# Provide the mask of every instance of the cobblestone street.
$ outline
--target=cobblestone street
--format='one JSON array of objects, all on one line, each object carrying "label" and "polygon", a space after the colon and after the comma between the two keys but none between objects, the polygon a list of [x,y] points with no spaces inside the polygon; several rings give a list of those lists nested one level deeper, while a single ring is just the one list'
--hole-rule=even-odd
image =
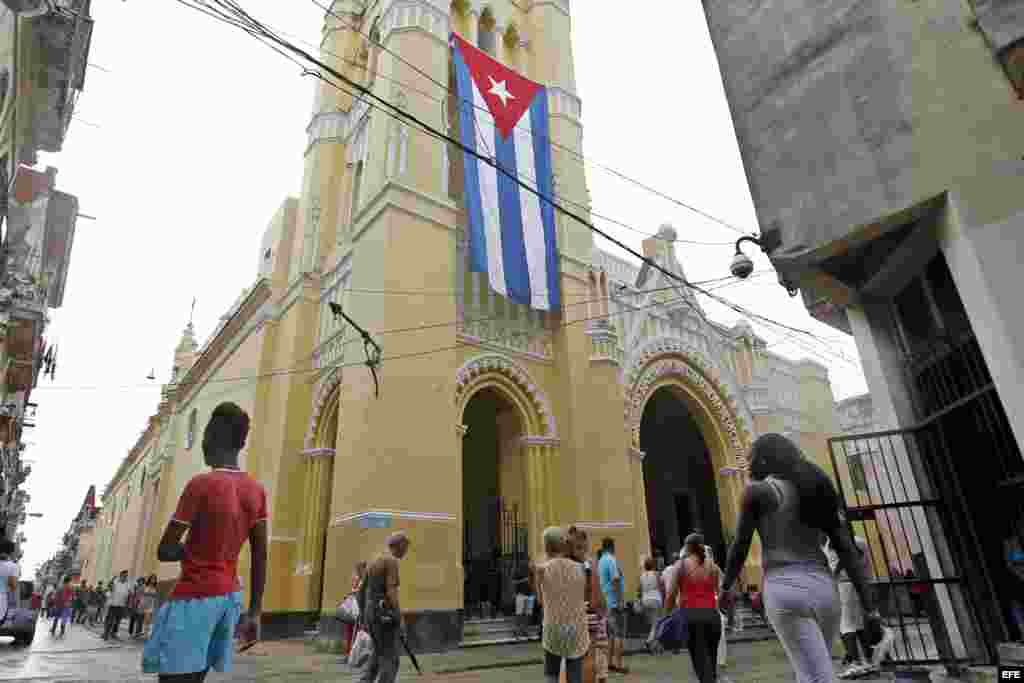
[{"label": "cobblestone street", "polygon": [[[141,644],[131,641],[103,642],[97,633],[77,625],[62,639],[53,639],[41,623],[34,644],[29,648],[17,648],[7,642],[0,642],[0,679],[46,683],[89,681],[120,683],[156,680],[140,673]],[[419,656],[425,674],[417,677],[410,662],[403,658],[400,680],[500,683],[523,683],[541,679],[539,644],[524,644],[456,650],[449,653]],[[273,681],[283,683],[313,683],[357,680],[357,676],[338,656],[317,653],[304,641],[262,643],[247,654],[237,656],[232,674],[210,674],[209,682]],[[730,644],[730,660],[720,679],[721,683],[780,683],[794,679],[778,642],[769,641]],[[626,659],[631,672],[625,676],[611,676],[610,682],[685,682],[694,680],[689,658],[684,654],[676,656],[635,655]],[[860,680],[892,680],[891,674],[881,678]]]}]

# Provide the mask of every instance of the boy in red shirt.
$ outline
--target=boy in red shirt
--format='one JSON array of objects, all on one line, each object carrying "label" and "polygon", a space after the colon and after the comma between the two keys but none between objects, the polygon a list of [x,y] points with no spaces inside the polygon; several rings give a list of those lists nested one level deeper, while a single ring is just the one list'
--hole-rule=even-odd
[{"label": "boy in red shirt", "polygon": [[[144,673],[157,673],[161,682],[202,683],[210,667],[222,672],[230,671],[233,650],[234,631],[241,613],[241,592],[237,572],[238,557],[246,539],[251,545],[251,595],[246,627],[252,640],[259,640],[261,607],[266,575],[267,541],[267,509],[265,488],[238,467],[238,455],[245,444],[249,428],[249,416],[234,403],[222,403],[213,412],[204,433],[203,444],[204,460],[213,471],[195,477],[188,482],[158,548],[158,559],[163,562],[181,562],[181,575],[169,599],[160,609],[154,620],[151,636],[144,647],[142,667]],[[181,539],[188,531],[184,545]]]}]

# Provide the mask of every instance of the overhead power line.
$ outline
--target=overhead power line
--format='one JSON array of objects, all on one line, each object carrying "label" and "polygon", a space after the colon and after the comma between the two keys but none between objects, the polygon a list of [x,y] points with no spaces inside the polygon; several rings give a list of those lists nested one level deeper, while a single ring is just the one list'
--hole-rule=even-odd
[{"label": "overhead power line", "polygon": [[[420,89],[406,82],[384,74],[380,70],[370,69],[351,59],[295,35],[265,23],[268,29],[272,29],[275,33],[292,38],[301,43],[317,49],[321,53],[334,57],[350,65],[361,69],[374,77],[398,85],[407,90],[444,106],[446,105],[446,99]],[[647,237],[685,245],[714,247],[733,246],[734,242],[715,242],[682,238],[669,239],[596,212],[592,208],[555,192],[554,197],[589,212],[592,216]],[[582,164],[588,164],[626,178],[619,171],[614,171],[547,136],[535,131],[524,129],[520,123],[513,128],[520,135],[528,134],[570,154]],[[431,77],[399,54],[379,43],[374,44],[424,75],[434,84],[449,94],[453,92],[449,87]],[[346,23],[347,28],[372,40],[365,32],[350,24]],[[486,108],[475,103],[467,102],[468,105],[484,113],[489,113]],[[628,179],[633,183],[645,187],[638,181]],[[534,182],[535,178],[527,178]]]},{"label": "overhead power line", "polygon": [[[623,173],[591,159],[587,159],[579,152],[561,144],[547,136],[540,136],[552,145],[578,158],[581,163],[590,163],[606,172],[679,206],[706,218],[741,235],[752,234],[688,203],[671,196]],[[448,93],[454,93],[453,89],[447,84],[439,81],[423,69],[396,52],[378,42],[374,42],[375,45],[394,57],[410,68]],[[329,7],[316,0],[309,0],[316,6],[344,24],[349,29],[372,41],[371,36],[356,26],[347,21],[345,17],[335,12]],[[473,104],[474,108],[483,109],[477,105]],[[534,132],[535,137],[540,135]]]},{"label": "overhead power line", "polygon": [[[365,361],[361,360],[319,368],[309,368],[306,362],[303,367],[286,368],[258,374],[221,378],[211,378],[196,382],[193,384],[219,384],[233,382],[251,381],[298,374],[307,374],[354,367],[365,367]],[[655,302],[641,307],[604,314],[580,318],[559,324],[555,329],[562,329],[583,323],[601,319],[608,319],[660,306],[671,305],[680,301],[685,297],[679,297],[663,302]],[[35,390],[115,390],[154,389],[152,384],[114,386],[92,385],[64,386],[40,386]],[[473,345],[461,342],[456,344],[414,352],[381,357],[381,362],[426,356]],[[385,331],[373,336],[396,333],[420,331],[433,327],[448,326],[449,322],[440,324]],[[580,303],[596,303],[597,299]]]}]

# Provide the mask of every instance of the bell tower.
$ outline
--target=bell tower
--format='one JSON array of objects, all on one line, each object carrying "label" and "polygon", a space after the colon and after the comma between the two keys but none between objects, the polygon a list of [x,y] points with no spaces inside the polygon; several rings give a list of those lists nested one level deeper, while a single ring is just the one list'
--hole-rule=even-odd
[{"label": "bell tower", "polygon": [[[428,647],[456,642],[464,602],[463,531],[463,407],[469,396],[460,393],[470,367],[491,362],[515,395],[525,435],[517,444],[527,462],[531,548],[546,524],[591,519],[573,494],[576,461],[595,448],[614,451],[623,493],[632,494],[620,395],[608,393],[619,370],[603,356],[594,367],[586,325],[568,325],[586,316],[587,307],[571,306],[589,296],[587,277],[593,242],[589,228],[557,216],[563,310],[544,313],[516,305],[489,291],[485,274],[467,273],[461,167],[462,151],[344,84],[317,83],[308,136],[289,280],[303,290],[313,316],[311,406],[302,454],[275,496],[275,528],[296,529],[294,573],[305,576],[290,595],[310,595],[310,581],[322,581],[322,605],[328,608],[349,589],[347,566],[378,553],[387,535],[402,529],[414,542],[405,566],[415,579],[401,585],[403,606],[417,615],[417,636]],[[336,0],[325,17],[320,59],[385,101],[455,138],[449,36],[454,31],[496,59],[547,87],[556,195],[588,218],[590,199],[582,164],[581,101],[575,87],[569,0]],[[380,343],[379,391],[367,367],[358,335],[330,307],[335,303]],[[591,401],[601,401],[597,419],[607,433],[597,434],[574,414],[591,414]],[[612,490],[607,508],[622,499],[623,519],[633,503]],[[337,419],[320,419],[328,411],[337,411]]]}]

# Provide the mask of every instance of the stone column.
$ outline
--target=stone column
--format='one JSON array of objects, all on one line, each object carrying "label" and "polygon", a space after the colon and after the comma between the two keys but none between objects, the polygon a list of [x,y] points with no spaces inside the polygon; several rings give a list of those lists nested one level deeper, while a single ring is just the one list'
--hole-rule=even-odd
[{"label": "stone column", "polygon": [[523,444],[526,450],[527,498],[529,545],[531,558],[543,553],[542,533],[545,528],[554,523],[555,512],[554,487],[554,465],[553,460],[557,453],[558,440],[548,437],[523,437]]},{"label": "stone column", "polygon": [[330,488],[333,477],[332,467],[335,450],[328,448],[305,450],[302,454],[306,460],[306,474],[304,488],[305,501],[300,552],[296,569],[296,575],[309,577],[307,587],[307,604],[310,608],[319,601],[321,590],[321,578],[324,572],[323,555]]},{"label": "stone column", "polygon": [[651,555],[653,549],[649,547],[650,539],[649,523],[646,506],[646,491],[643,467],[645,453],[639,449],[631,446],[627,451],[627,457],[629,461],[630,474],[634,489],[634,520],[642,539],[640,548],[641,554]]},{"label": "stone column", "polygon": [[[457,461],[456,468],[457,481],[463,482],[463,476],[464,439],[468,431],[468,426],[457,422],[455,428]],[[462,554],[461,549],[456,555],[455,565],[457,578],[455,601],[457,609],[465,609],[465,593],[463,589],[466,579],[464,566],[462,562]],[[456,515],[458,530],[458,538],[462,539],[465,532],[465,519],[462,498],[460,493],[460,503]],[[461,488],[465,484],[460,484],[460,492]]]}]

